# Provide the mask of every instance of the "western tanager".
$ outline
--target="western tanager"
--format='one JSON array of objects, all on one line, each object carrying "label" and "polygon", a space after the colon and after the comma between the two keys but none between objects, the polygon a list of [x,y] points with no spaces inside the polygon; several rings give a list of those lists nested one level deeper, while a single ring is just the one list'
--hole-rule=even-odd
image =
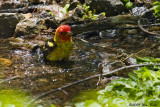
[{"label": "western tanager", "polygon": [[45,46],[43,46],[41,50],[42,50],[43,56],[46,61],[59,61],[68,59],[71,53],[72,53],[73,47],[72,34],[70,26],[66,25],[62,25],[60,26],[56,29],[56,30],[54,38],[46,43]]}]

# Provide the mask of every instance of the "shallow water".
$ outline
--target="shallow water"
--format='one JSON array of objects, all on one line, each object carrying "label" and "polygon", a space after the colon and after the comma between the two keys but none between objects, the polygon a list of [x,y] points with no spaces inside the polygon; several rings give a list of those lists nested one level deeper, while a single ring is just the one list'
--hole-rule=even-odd
[{"label": "shallow water", "polygon": [[[60,62],[49,64],[44,63],[43,61],[39,60],[37,56],[34,56],[28,51],[20,49],[12,49],[7,39],[1,39],[0,48],[0,57],[6,58],[11,60],[13,64],[9,67],[0,67],[0,75],[1,79],[9,78],[17,75],[20,77],[1,84],[0,85],[4,89],[12,88],[13,89],[20,89],[25,92],[29,92],[32,97],[41,95],[41,94],[54,89],[76,81],[102,72],[108,72],[119,67],[124,66],[120,63],[116,63],[112,65],[110,64],[118,60],[117,56],[122,55],[121,59],[127,55],[138,52],[144,48],[147,48],[159,42],[159,40],[154,38],[148,38],[134,35],[126,37],[120,36],[111,37],[103,36],[105,37],[95,36],[91,36],[84,39],[89,42],[87,43],[80,40],[76,39],[78,37],[73,37],[74,43],[74,51],[70,57],[69,61],[64,62]],[[72,86],[65,89],[64,88],[65,92],[60,91],[50,94],[42,99],[39,100],[35,103],[41,104],[45,106],[52,104],[63,106],[80,92],[90,89],[100,88],[96,85],[98,81],[98,77],[97,79],[92,79]],[[139,56],[147,56],[160,57],[160,53],[156,48],[151,50],[149,49],[137,55]],[[133,64],[134,57],[124,62],[124,64]],[[124,76],[124,74],[119,74],[120,76]]]}]

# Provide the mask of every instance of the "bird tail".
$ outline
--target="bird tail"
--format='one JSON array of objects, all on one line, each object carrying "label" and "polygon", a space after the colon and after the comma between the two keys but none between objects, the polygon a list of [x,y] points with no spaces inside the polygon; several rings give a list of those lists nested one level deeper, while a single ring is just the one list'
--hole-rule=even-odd
[{"label": "bird tail", "polygon": [[32,52],[33,55],[40,53],[41,49],[41,47],[37,45],[33,47]]},{"label": "bird tail", "polygon": [[42,62],[44,60],[42,48],[43,47],[37,45],[33,47],[32,52],[31,52],[33,56],[35,56],[38,61]]}]

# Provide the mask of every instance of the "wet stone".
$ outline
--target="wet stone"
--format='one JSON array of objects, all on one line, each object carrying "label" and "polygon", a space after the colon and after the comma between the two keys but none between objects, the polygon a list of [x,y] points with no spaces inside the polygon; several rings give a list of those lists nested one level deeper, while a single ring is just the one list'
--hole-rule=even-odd
[{"label": "wet stone", "polygon": [[0,38],[5,38],[12,37],[14,33],[14,31],[16,27],[16,26],[19,22],[20,20],[24,19],[23,15],[22,14],[10,13],[0,13],[0,24],[1,22],[0,27]]},{"label": "wet stone", "polygon": [[123,3],[122,4],[121,0],[85,0],[85,1],[87,4],[87,6],[88,4],[93,11],[95,9],[97,13],[99,13],[103,12],[107,13],[107,16],[112,16],[117,15],[125,11]]},{"label": "wet stone", "polygon": [[8,59],[4,58],[0,58],[0,66],[10,66],[12,63],[12,61]]}]

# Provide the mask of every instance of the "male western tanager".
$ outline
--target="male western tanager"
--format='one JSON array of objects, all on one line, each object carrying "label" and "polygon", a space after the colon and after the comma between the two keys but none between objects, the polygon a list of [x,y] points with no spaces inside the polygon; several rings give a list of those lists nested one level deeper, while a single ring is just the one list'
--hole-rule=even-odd
[{"label": "male western tanager", "polygon": [[56,29],[56,30],[54,38],[46,43],[46,45],[42,47],[42,52],[45,60],[50,61],[59,61],[68,59],[73,49],[72,33],[71,30],[70,26],[66,25],[62,25],[60,26]]}]

